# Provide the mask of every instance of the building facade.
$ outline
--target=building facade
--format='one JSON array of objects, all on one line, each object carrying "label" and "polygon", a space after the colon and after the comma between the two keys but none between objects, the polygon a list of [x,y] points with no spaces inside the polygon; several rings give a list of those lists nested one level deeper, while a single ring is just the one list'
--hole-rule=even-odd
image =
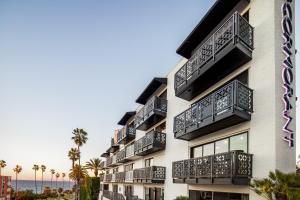
[{"label": "building facade", "polygon": [[11,192],[11,177],[9,176],[0,176],[0,200],[10,200],[11,198],[10,194]]},{"label": "building facade", "polygon": [[115,131],[109,149],[101,155],[106,159],[102,164],[104,172],[101,183],[100,199],[121,199],[172,200],[181,195],[188,196],[192,200],[253,200],[262,199],[250,189],[249,185],[252,178],[266,177],[269,171],[277,169],[286,172],[295,171],[295,147],[296,143],[295,102],[295,37],[294,28],[295,2],[291,0],[233,0],[229,1],[217,0],[214,4],[176,51],[183,59],[164,77],[154,78],[136,100],[141,106],[134,110],[124,114],[119,123],[123,128]]}]

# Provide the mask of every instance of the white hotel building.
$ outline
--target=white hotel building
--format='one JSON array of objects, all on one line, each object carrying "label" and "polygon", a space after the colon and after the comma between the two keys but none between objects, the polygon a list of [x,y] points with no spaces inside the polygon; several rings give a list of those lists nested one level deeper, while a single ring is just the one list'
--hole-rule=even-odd
[{"label": "white hotel building", "polygon": [[266,177],[269,171],[277,169],[286,172],[295,171],[295,132],[296,128],[295,117],[295,40],[294,29],[295,0],[217,0],[214,4],[176,51],[183,59],[164,77],[154,78],[136,100],[140,105],[136,110],[125,113],[119,122],[124,128],[116,131],[107,151],[102,154],[105,160],[102,164],[105,173],[101,181],[100,199],[124,200],[129,199],[162,200],[172,200],[181,195],[188,196],[192,200],[253,200],[262,199],[250,189],[249,184],[252,178]]}]

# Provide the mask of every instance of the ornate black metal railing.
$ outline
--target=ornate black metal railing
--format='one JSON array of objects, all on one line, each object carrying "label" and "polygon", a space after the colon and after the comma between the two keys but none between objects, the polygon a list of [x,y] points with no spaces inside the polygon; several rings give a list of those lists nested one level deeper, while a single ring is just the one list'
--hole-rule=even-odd
[{"label": "ornate black metal railing", "polygon": [[104,176],[104,182],[108,182],[106,183],[112,182],[112,174],[107,174],[105,175]]},{"label": "ornate black metal railing", "polygon": [[143,200],[137,197],[139,196],[135,195],[124,195],[126,196],[126,200]]},{"label": "ornate black metal railing", "polygon": [[237,41],[243,43],[247,47],[252,50],[253,48],[253,33],[254,31],[252,26],[241,16],[236,12],[223,24],[221,26],[212,36],[199,47],[183,67],[178,70],[175,75],[174,85],[176,91],[179,88],[189,80],[193,75],[195,73],[207,63],[211,60],[215,58],[220,53],[221,53],[224,48],[231,43]]},{"label": "ornate black metal railing", "polygon": [[116,175],[115,182],[120,183],[124,183],[125,181],[125,172],[117,172]]},{"label": "ornate black metal railing", "polygon": [[233,113],[234,110],[238,110],[240,112],[249,114],[253,112],[253,90],[248,88],[247,86],[236,80],[234,80],[219,89],[211,94],[201,99],[197,102],[193,104],[190,108],[178,115],[174,119],[174,129],[173,131],[176,138],[180,138],[182,136],[191,132],[191,130],[195,131],[198,128],[202,128],[218,121],[224,116],[229,113]]},{"label": "ornate black metal railing", "polygon": [[122,163],[126,161],[125,158],[126,160],[126,149],[125,148],[121,150],[116,154],[116,162],[118,163]]},{"label": "ornate black metal railing", "polygon": [[154,182],[158,181],[159,182],[163,182],[165,179],[166,169],[165,167],[157,166],[153,166],[149,167],[138,169],[133,170],[133,180],[137,182],[141,181],[142,182],[144,181],[149,182]]},{"label": "ornate black metal railing", "polygon": [[136,155],[146,155],[164,149],[166,144],[166,134],[164,133],[159,132],[155,131],[152,131],[148,133],[147,132],[145,136],[135,142],[134,147],[135,156]]},{"label": "ornate black metal railing", "polygon": [[181,180],[188,179],[209,179],[213,182],[214,178],[228,178],[232,179],[245,178],[252,178],[252,165],[253,155],[245,153],[242,151],[233,151],[231,152],[218,154],[210,156],[195,158],[180,161],[172,162],[172,173],[173,179],[183,179]]},{"label": "ornate black metal railing", "polygon": [[111,166],[118,164],[117,163],[116,159],[116,155],[112,155],[114,156],[107,157],[106,164],[108,167]]},{"label": "ornate black metal railing", "polygon": [[135,136],[136,130],[134,125],[133,124],[131,125],[127,125],[123,127],[123,128],[118,131],[117,138],[117,142],[118,144],[122,142],[122,141],[127,139],[128,140],[133,139]]},{"label": "ornate black metal railing", "polygon": [[125,199],[124,195],[119,193],[106,190],[104,190],[103,193],[103,197],[104,197],[111,200],[125,200]]},{"label": "ornate black metal railing", "polygon": [[161,114],[166,115],[167,111],[167,100],[159,97],[154,96],[148,100],[144,107],[140,109],[140,111],[136,114],[135,119],[135,123],[136,127],[138,127],[142,124],[149,118],[154,114],[157,112]]}]

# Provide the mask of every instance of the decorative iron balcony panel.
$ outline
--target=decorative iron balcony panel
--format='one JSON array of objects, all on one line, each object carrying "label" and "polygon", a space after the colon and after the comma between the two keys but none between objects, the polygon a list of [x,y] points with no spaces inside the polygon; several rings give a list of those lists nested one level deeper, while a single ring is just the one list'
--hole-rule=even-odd
[{"label": "decorative iron balcony panel", "polygon": [[108,167],[113,167],[119,165],[119,163],[117,163],[116,156],[117,155],[113,155],[113,156],[108,157],[106,161],[107,168]]},{"label": "decorative iron balcony panel", "polygon": [[124,149],[120,150],[116,155],[116,162],[119,163],[123,163],[127,162],[126,157],[126,150]]},{"label": "decorative iron balcony panel", "polygon": [[123,196],[124,195],[119,193],[106,190],[104,190],[103,193],[103,197],[104,197],[111,200],[125,200],[125,197]]},{"label": "decorative iron balcony panel", "polygon": [[227,184],[244,185],[248,185],[252,176],[252,165],[253,155],[245,153],[242,151],[233,151],[231,152],[218,154],[210,156],[202,157],[179,161],[173,162],[172,167],[172,174],[174,183],[180,183],[203,184]]},{"label": "decorative iron balcony panel", "polygon": [[126,172],[125,173],[125,182],[128,183],[132,183],[133,181],[133,171],[128,171]]},{"label": "decorative iron balcony panel", "polygon": [[125,144],[130,141],[134,139],[135,137],[136,130],[134,126],[135,125],[127,125],[125,126],[121,129],[118,131],[117,139],[117,143],[120,144]]},{"label": "decorative iron balcony panel", "polygon": [[155,131],[152,131],[148,133],[147,132],[145,136],[135,142],[134,147],[135,155],[142,156],[144,156],[161,150],[165,149],[166,141],[166,134]]},{"label": "decorative iron balcony panel", "polygon": [[159,122],[166,117],[167,109],[167,100],[159,97],[154,96],[148,100],[144,107],[140,109],[140,111],[136,114],[135,119],[135,121],[136,129],[145,131],[146,130],[147,130],[154,125]]},{"label": "decorative iron balcony panel", "polygon": [[254,29],[245,19],[236,12],[212,34],[210,38],[203,42],[183,67],[179,69],[175,76],[175,95],[186,100],[191,100],[206,89],[220,80],[237,68],[246,63],[252,59],[253,41],[253,35]]},{"label": "decorative iron balcony panel", "polygon": [[119,172],[114,175],[116,175],[116,179],[115,179],[117,183],[124,183],[125,181],[125,172]]},{"label": "decorative iron balcony panel", "polygon": [[104,182],[108,183],[112,182],[112,174],[106,174],[104,177]]},{"label": "decorative iron balcony panel", "polygon": [[134,169],[133,174],[133,178],[134,182],[149,183],[164,183],[165,179],[166,168],[165,167],[157,166],[150,166],[152,167],[148,167],[139,169]]},{"label": "decorative iron balcony panel", "polygon": [[251,119],[251,114],[253,111],[253,91],[247,87],[247,86],[236,80],[235,80],[227,84],[211,94],[201,99],[196,103],[191,106],[190,108],[178,115],[174,119],[174,125],[173,130],[175,138],[185,140],[191,140],[198,137],[214,132],[221,129],[229,127]]}]

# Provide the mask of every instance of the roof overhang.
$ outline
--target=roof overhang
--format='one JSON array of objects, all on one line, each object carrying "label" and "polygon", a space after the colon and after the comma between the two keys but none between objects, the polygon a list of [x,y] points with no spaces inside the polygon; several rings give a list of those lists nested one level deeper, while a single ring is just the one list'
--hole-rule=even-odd
[{"label": "roof overhang", "polygon": [[236,5],[242,1],[248,2],[249,4],[250,0],[217,0],[214,4],[193,30],[183,42],[177,50],[176,53],[188,59],[191,57],[193,51],[210,33],[226,16]]},{"label": "roof overhang", "polygon": [[101,154],[102,155],[100,156],[105,158],[109,156],[109,153],[107,152],[105,152]]},{"label": "roof overhang", "polygon": [[125,126],[129,119],[137,113],[134,111],[130,112],[126,112],[118,123],[118,125],[122,125]]},{"label": "roof overhang", "polygon": [[146,88],[137,99],[136,102],[137,103],[144,104],[142,105],[146,104],[147,101],[160,86],[168,84],[167,83],[167,78],[161,78],[155,77],[149,84]]}]

